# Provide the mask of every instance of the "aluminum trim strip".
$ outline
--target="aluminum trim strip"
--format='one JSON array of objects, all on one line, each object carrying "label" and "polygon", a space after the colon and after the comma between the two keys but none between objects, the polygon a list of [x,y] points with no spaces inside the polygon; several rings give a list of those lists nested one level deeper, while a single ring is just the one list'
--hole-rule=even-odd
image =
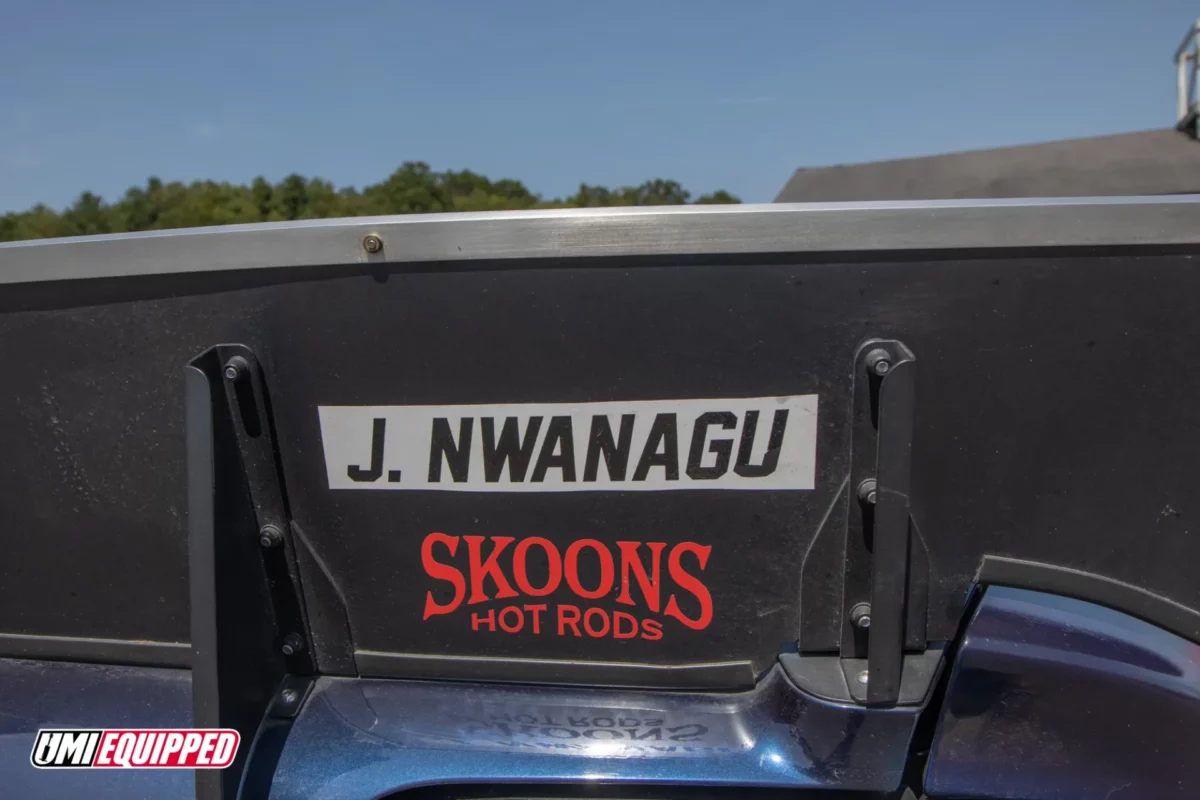
[{"label": "aluminum trim strip", "polygon": [[[585,257],[631,257],[884,251],[1178,245],[1200,245],[1200,195],[1161,197],[762,205],[550,210],[392,216],[272,223],[58,239],[0,244],[0,283],[344,265],[439,263]],[[367,254],[360,243],[367,233],[377,233],[386,243],[381,253]]]}]

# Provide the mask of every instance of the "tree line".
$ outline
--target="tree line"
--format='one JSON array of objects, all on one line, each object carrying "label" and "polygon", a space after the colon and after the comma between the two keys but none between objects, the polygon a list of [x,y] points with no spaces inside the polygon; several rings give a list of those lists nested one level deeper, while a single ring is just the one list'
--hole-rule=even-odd
[{"label": "tree line", "polygon": [[563,199],[545,199],[514,179],[493,180],[468,170],[436,172],[423,162],[406,162],[382,182],[359,189],[351,187],[336,189],[330,181],[291,174],[275,184],[259,176],[249,185],[209,181],[167,183],[151,177],[144,187],[130,187],[118,201],[111,203],[88,191],[61,212],[40,204],[26,211],[0,215],[0,242],[17,240],[274,221],[396,214],[546,208],[739,203],[738,199],[723,189],[694,199],[677,181],[654,179],[633,187],[608,188],[581,183],[578,192]]}]

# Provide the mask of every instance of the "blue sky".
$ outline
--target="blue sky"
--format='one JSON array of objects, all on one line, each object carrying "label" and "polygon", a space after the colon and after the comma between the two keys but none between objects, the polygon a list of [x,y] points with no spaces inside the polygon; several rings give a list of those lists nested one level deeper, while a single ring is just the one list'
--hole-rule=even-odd
[{"label": "blue sky", "polygon": [[406,159],[519,179],[546,196],[569,194],[581,181],[612,185],[674,177],[696,193],[725,187],[748,201],[770,201],[794,168],[1171,126],[1175,86],[1170,56],[1200,5],[1180,0],[838,2],[794,0],[622,0],[362,2],[212,2],[2,0],[0,9],[0,213],[44,202],[59,208],[87,188],[111,199],[152,174],[169,180],[278,178],[291,172],[326,177],[338,185],[375,183]]}]

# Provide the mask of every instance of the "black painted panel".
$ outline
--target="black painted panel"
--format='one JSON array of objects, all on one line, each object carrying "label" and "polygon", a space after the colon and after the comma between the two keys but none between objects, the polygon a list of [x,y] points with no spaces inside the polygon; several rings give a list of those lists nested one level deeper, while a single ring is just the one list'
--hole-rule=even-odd
[{"label": "black painted panel", "polygon": [[[930,551],[930,637],[952,636],[969,582],[985,552],[1086,569],[1200,609],[1200,587],[1186,567],[1200,558],[1200,539],[1191,533],[1200,429],[1193,337],[1200,277],[1186,256],[1073,257],[1011,260],[657,267],[583,266],[477,271],[402,271],[381,282],[363,274],[233,290],[191,277],[149,285],[136,279],[75,287],[59,305],[44,287],[11,287],[0,293],[0,368],[7,392],[0,396],[0,538],[0,633],[180,641],[188,638],[182,367],[210,345],[238,340],[256,350],[266,371],[293,517],[346,603],[356,648],[403,653],[616,661],[662,664],[751,660],[761,669],[811,621],[810,648],[836,648],[822,638],[839,606],[799,608],[801,563],[847,471],[848,410],[854,350],[867,337],[895,337],[914,350],[918,370],[912,487],[913,511]],[[607,401],[805,395],[820,395],[816,490],[810,491],[704,491],[505,494],[328,490],[316,406]],[[713,597],[713,623],[698,631],[639,606],[628,613],[662,622],[662,640],[471,630],[471,614],[534,602],[626,611],[610,597],[586,602],[565,589],[547,598],[487,602],[423,621],[426,591],[447,589],[422,569],[421,542],[431,531],[456,536],[541,536],[564,548],[576,540],[696,543],[713,547],[701,578]],[[837,570],[831,563],[821,597],[838,597]]]}]

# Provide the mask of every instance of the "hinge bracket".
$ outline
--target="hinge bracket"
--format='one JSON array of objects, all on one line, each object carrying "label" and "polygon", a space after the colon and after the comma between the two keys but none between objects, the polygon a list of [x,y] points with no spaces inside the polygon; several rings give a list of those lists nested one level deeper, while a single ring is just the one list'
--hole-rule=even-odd
[{"label": "hinge bracket", "polygon": [[[866,342],[856,351],[846,549],[846,571],[843,590],[841,658],[854,666],[851,690],[865,688],[865,702],[870,705],[894,705],[899,700],[906,653],[926,650],[927,564],[924,548],[911,516],[910,483],[914,426],[916,357],[901,341],[880,339]],[[858,669],[865,658],[866,670]]]},{"label": "hinge bracket", "polygon": [[193,664],[193,724],[198,727],[235,728],[243,740],[233,764],[225,770],[196,770],[196,797],[210,800],[239,797],[239,786],[268,786],[277,754],[270,743],[277,742],[290,722],[278,714],[283,691],[299,705],[303,696],[299,690],[316,671],[264,378],[252,351],[242,345],[223,345],[211,348],[193,360],[187,368],[188,503]]}]

